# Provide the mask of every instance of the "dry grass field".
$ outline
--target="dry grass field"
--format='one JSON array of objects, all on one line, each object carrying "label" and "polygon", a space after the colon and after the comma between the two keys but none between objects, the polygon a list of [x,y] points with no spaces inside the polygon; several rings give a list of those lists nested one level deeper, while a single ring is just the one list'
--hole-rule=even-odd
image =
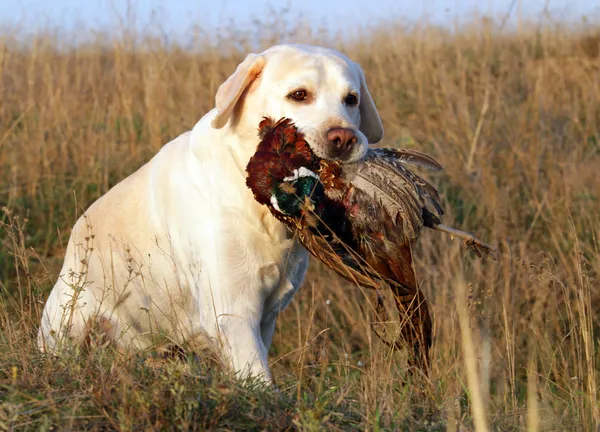
[{"label": "dry grass field", "polygon": [[[335,35],[281,22],[290,18],[278,16],[257,21],[249,31],[233,30],[218,37],[190,31],[190,46],[166,41],[164,37],[123,32],[113,36],[82,30],[75,35],[49,30],[18,39],[10,29],[0,32],[0,361],[0,430],[286,430],[531,430],[598,430],[600,423],[600,109],[600,26],[576,30],[564,24],[527,25],[514,32],[500,31],[491,20],[476,21],[454,33],[422,25],[386,24],[341,42]],[[240,383],[209,361],[154,360],[156,352],[123,355],[106,348],[56,359],[41,356],[34,342],[42,306],[60,270],[69,230],[82,210],[149,159],[165,143],[192,127],[213,105],[214,92],[247,52],[290,40],[337,47],[362,64],[387,133],[382,145],[415,148],[433,155],[446,169],[439,174],[424,173],[443,194],[446,224],[477,233],[483,240],[499,246],[500,260],[482,260],[462,248],[461,243],[434,231],[423,234],[416,255],[419,280],[432,306],[435,322],[431,376],[407,376],[405,352],[391,352],[370,330],[369,292],[345,282],[313,260],[305,285],[279,319],[270,358],[279,389],[278,393],[250,382]]]}]

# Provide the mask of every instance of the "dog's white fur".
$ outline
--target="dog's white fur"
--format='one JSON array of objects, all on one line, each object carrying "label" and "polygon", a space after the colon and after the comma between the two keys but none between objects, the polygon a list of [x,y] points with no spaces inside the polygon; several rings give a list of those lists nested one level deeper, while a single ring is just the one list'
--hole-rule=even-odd
[{"label": "dog's white fur", "polygon": [[[257,127],[263,116],[292,118],[319,157],[331,158],[331,144],[325,135],[331,127],[353,128],[359,139],[344,159],[357,160],[364,156],[369,142],[378,142],[383,134],[381,122],[359,66],[337,51],[304,45],[279,45],[259,54],[250,54],[218,90],[215,108],[205,115],[192,129],[167,144],[146,164],[91,205],[73,227],[60,277],[50,295],[44,310],[38,338],[40,349],[56,353],[66,335],[79,344],[85,339],[92,319],[102,320],[109,336],[120,347],[144,348],[150,346],[154,333],[167,334],[174,343],[185,344],[198,339],[218,341],[232,368],[242,376],[255,375],[271,381],[267,358],[277,316],[287,305],[303,281],[308,265],[308,252],[292,239],[285,227],[270,214],[267,208],[256,203],[245,183],[245,168],[258,143]],[[306,102],[294,102],[287,95],[301,88],[311,95]],[[350,106],[343,100],[350,91],[360,97],[359,106]]]}]

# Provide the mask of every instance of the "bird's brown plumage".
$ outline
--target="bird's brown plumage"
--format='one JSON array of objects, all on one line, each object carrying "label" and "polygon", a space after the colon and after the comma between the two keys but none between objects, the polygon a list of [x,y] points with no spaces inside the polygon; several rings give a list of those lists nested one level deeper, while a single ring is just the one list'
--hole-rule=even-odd
[{"label": "bird's brown plumage", "polygon": [[[407,169],[406,164],[438,171],[443,168],[429,156],[413,150],[389,149],[369,149],[364,159],[357,163],[343,165],[339,162],[317,158],[289,118],[276,122],[266,117],[259,125],[261,141],[247,168],[247,184],[259,202],[268,206],[272,214],[292,229],[309,252],[344,278],[368,288],[380,289],[382,280],[392,290],[402,323],[400,337],[389,344],[400,347],[406,344],[414,348],[413,361],[426,368],[429,361],[428,351],[432,341],[432,323],[426,301],[418,286],[412,260],[412,247],[423,227],[435,228],[442,226],[439,217],[443,214],[437,190],[423,179]],[[295,199],[290,201],[288,194],[295,194]],[[304,175],[297,171],[302,167]]]}]

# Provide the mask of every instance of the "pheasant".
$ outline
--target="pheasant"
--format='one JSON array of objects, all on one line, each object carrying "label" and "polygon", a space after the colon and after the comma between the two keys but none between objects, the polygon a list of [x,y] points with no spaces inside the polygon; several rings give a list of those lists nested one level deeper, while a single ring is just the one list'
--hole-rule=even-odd
[{"label": "pheasant", "polygon": [[[264,117],[259,126],[260,142],[255,153],[248,163],[246,184],[252,191],[257,202],[267,206],[272,214],[294,232],[299,240],[310,253],[345,279],[365,287],[379,290],[383,281],[391,288],[402,322],[399,338],[391,343],[377,333],[383,341],[398,348],[408,344],[414,351],[409,363],[427,370],[429,363],[429,351],[432,341],[432,323],[426,300],[418,286],[412,262],[412,247],[423,227],[444,231],[462,239],[480,255],[493,249],[470,234],[442,225],[439,218],[443,215],[438,190],[406,168],[405,164],[437,171],[443,169],[433,158],[414,150],[388,149],[370,149],[360,162],[349,164],[318,158],[290,119],[284,118],[278,121]],[[379,295],[377,309],[380,315],[385,312]]]}]

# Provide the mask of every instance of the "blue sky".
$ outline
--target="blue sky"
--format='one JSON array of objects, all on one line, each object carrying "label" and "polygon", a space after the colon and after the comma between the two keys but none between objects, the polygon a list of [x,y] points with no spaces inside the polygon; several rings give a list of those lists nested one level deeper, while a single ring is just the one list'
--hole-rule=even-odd
[{"label": "blue sky", "polygon": [[[78,22],[104,30],[119,17],[125,17],[128,3],[134,10],[142,26],[154,14],[164,30],[178,32],[197,24],[207,29],[230,25],[232,18],[241,26],[250,21],[251,17],[265,15],[269,4],[279,10],[287,5],[295,13],[301,14],[312,22],[337,30],[348,29],[364,21],[398,17],[413,20],[427,16],[430,21],[440,24],[452,24],[456,19],[467,20],[477,10],[482,13],[490,13],[497,16],[507,12],[512,0],[429,0],[425,1],[405,0],[290,0],[284,1],[262,0],[50,0],[0,0],[0,22],[26,30],[31,30],[40,25],[48,24],[61,27],[72,28]],[[545,9],[553,16],[576,18],[582,15],[591,15],[597,20],[600,13],[600,0],[519,0],[513,10],[513,17],[519,15],[537,19]]]}]

